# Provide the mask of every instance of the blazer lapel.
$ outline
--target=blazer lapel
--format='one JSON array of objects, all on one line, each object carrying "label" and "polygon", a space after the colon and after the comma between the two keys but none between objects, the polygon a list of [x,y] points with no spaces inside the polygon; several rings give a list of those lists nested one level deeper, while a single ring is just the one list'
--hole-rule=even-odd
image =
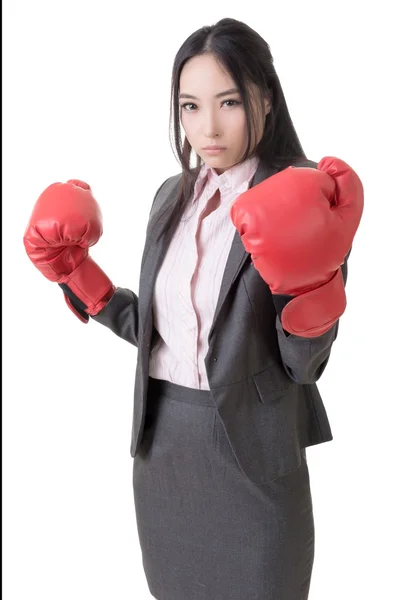
[{"label": "blazer lapel", "polygon": [[[148,227],[147,242],[145,246],[141,271],[139,287],[139,324],[142,334],[148,327],[153,329],[153,319],[152,308],[153,294],[156,278],[174,231],[170,231],[160,239],[158,243],[155,241],[163,225],[172,212],[179,190],[180,180],[163,202],[158,211],[153,214]],[[228,257],[222,281],[213,321],[210,329],[209,336],[212,334],[219,312],[228,293],[249,254],[245,250],[238,231],[236,230]],[[260,163],[249,187],[250,189],[268,177],[276,173],[278,169],[274,169],[265,166]]]}]

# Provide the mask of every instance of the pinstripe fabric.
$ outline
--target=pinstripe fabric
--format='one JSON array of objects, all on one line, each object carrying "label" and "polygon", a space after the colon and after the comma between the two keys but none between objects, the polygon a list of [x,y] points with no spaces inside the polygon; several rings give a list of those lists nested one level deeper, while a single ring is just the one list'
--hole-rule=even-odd
[{"label": "pinstripe fabric", "polygon": [[[154,326],[161,336],[153,350],[150,358],[149,375],[154,378],[165,380],[195,389],[209,390],[204,358],[208,350],[208,335],[213,319],[224,272],[236,230],[229,216],[230,207],[239,195],[247,190],[259,164],[259,157],[252,157],[219,175],[211,167],[203,164],[196,182],[193,195],[170,243],[156,280],[153,298]],[[220,192],[220,205],[203,219],[217,190]]]}]

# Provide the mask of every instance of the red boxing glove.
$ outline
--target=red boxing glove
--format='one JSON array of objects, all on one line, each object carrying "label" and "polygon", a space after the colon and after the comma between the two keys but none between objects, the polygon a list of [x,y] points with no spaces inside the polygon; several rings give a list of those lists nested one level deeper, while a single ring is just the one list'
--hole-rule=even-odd
[{"label": "red boxing glove", "polygon": [[334,157],[325,157],[318,164],[317,169],[305,167],[288,167],[240,195],[231,207],[230,216],[240,235],[247,252],[251,254],[254,265],[273,293],[295,296],[284,308],[281,315],[282,326],[287,332],[303,337],[315,337],[328,331],[344,312],[346,305],[344,283],[340,267],[351,247],[362,216],[364,200],[363,187],[358,175],[343,161]]},{"label": "red boxing glove", "polygon": [[[90,315],[96,315],[110,300],[116,288],[102,270],[88,254],[88,248],[96,243],[102,235],[102,215],[98,204],[92,194],[90,186],[85,182],[73,179],[63,183],[53,183],[40,195],[35,205],[23,238],[25,249],[30,259],[46,278],[61,285],[67,305],[82,322],[87,323]],[[75,299],[74,306],[69,295]]]}]

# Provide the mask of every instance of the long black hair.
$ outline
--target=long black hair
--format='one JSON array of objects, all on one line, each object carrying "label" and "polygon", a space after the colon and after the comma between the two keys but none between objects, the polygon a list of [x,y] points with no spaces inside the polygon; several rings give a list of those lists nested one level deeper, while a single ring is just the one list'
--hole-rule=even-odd
[{"label": "long black hair", "polygon": [[[186,62],[193,57],[205,54],[211,54],[231,76],[237,86],[243,102],[246,117],[248,137],[247,148],[241,162],[245,161],[249,156],[257,155],[261,162],[278,170],[285,168],[297,160],[306,157],[303,150],[291,119],[279,79],[276,73],[269,45],[260,35],[243,22],[230,18],[223,18],[214,25],[201,27],[187,38],[177,52],[173,65],[171,80],[171,96],[169,128],[173,133],[173,148],[182,167],[182,176],[179,195],[172,212],[160,233],[159,238],[178,223],[194,190],[194,185],[202,165],[201,157],[196,154],[196,167],[191,169],[190,162],[192,147],[185,136],[182,146],[180,124],[179,87],[181,71]],[[251,82],[256,85],[259,92],[259,102],[264,114],[264,97],[268,98],[271,108],[266,117],[262,139],[250,154],[251,140],[255,139],[255,121],[247,86]]]}]

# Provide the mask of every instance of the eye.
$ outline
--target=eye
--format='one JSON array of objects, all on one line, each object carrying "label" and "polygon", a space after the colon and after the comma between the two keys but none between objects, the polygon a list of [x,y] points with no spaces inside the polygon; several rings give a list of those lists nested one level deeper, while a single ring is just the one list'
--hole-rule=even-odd
[{"label": "eye", "polygon": [[189,106],[196,106],[192,103],[184,103],[186,104],[182,104],[181,107],[182,108],[183,108],[187,111],[185,112],[191,112],[193,111],[187,110],[186,109],[186,107]]},{"label": "eye", "polygon": [[[192,110],[187,110],[186,107],[189,106],[197,106],[196,104],[192,103],[186,103],[181,105],[181,108],[184,108],[186,112],[195,112]],[[223,104],[227,102],[231,102],[235,104],[233,105],[239,105],[242,103],[240,102],[235,100],[229,99],[222,102],[222,104]]]}]

